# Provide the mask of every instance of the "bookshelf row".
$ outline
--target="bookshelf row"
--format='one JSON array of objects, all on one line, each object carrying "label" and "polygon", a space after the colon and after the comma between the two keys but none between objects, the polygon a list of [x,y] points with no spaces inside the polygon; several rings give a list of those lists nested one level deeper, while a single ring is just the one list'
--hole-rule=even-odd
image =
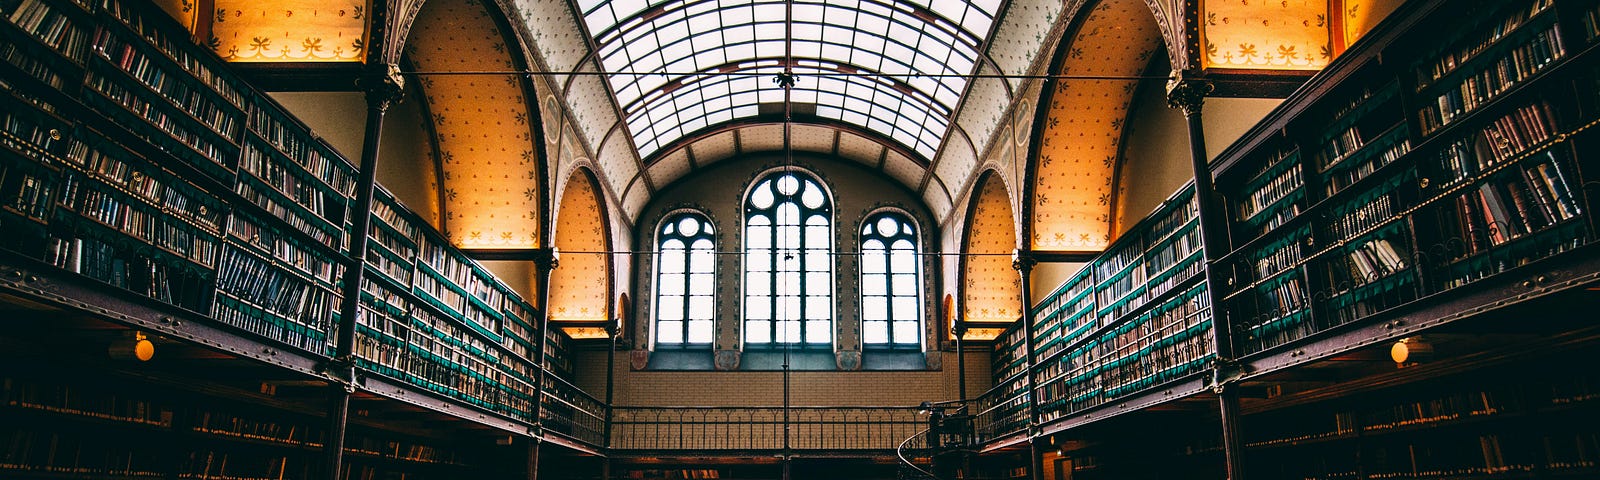
[{"label": "bookshelf row", "polygon": [[[1334,63],[1214,163],[1216,186],[1224,206],[1228,251],[1213,254],[1216,297],[1231,335],[1232,357],[1245,357],[1317,340],[1319,334],[1426,301],[1450,297],[1452,291],[1528,265],[1543,263],[1596,242],[1592,189],[1600,141],[1600,68],[1596,64],[1598,1],[1500,0],[1463,3],[1421,2],[1400,11],[1418,24],[1451,26],[1375,34]],[[1185,187],[1036,305],[1031,311],[1034,351],[1023,349],[1023,325],[1016,325],[995,341],[993,372],[997,387],[984,397],[993,423],[1025,421],[1032,401],[1044,422],[1050,422],[1209,367],[1198,364],[1215,356],[1198,221],[1191,187]],[[1027,395],[1018,374],[1031,373],[1038,390]],[[1471,11],[1465,22],[1448,12]]]},{"label": "bookshelf row", "polygon": [[[206,47],[188,43],[189,33],[151,4],[111,0],[78,3],[14,0],[0,4],[0,151],[0,226],[9,232],[0,248],[230,326],[242,335],[317,356],[333,355],[344,271],[356,265],[345,255],[354,207],[356,169],[267,95],[251,89]],[[538,401],[538,364],[545,360],[557,376],[572,375],[569,339],[562,331],[539,332],[538,311],[380,187],[372,211],[369,248],[359,265],[369,273],[357,332],[365,366],[418,388],[530,422],[529,402]],[[540,339],[544,335],[545,352],[533,352]]]},{"label": "bookshelf row", "polygon": [[[0,474],[7,476],[52,475],[62,477],[269,479],[311,477],[320,465],[327,436],[324,419],[303,412],[233,400],[219,401],[154,392],[150,387],[110,382],[88,383],[76,380],[23,375],[0,378],[0,417],[8,420],[0,430]],[[350,469],[344,478],[360,478],[365,474],[409,473],[432,467],[443,473],[459,473],[483,462],[473,451],[442,447],[435,441],[369,429],[357,429],[359,433],[348,438],[345,450]]]},{"label": "bookshelf row", "polygon": [[1600,430],[1595,429],[1595,402],[1600,400],[1600,379],[1587,372],[1563,376],[1523,375],[1510,382],[1493,383],[1465,380],[1433,388],[1406,387],[1377,394],[1358,395],[1311,406],[1289,408],[1248,416],[1243,428],[1251,437],[1245,443],[1262,474],[1300,478],[1395,478],[1515,477],[1534,474],[1590,476],[1600,467]]},{"label": "bookshelf row", "polygon": [[1475,13],[1448,35],[1426,29],[1400,34],[1387,44],[1368,47],[1382,54],[1357,54],[1333,68],[1346,73],[1342,81],[1309,100],[1291,98],[1284,108],[1297,111],[1280,126],[1239,142],[1250,147],[1225,154],[1216,173],[1218,190],[1227,199],[1232,248],[1217,266],[1231,287],[1224,295],[1238,356],[1267,351],[1595,242],[1587,182],[1596,158],[1593,126],[1600,118],[1600,68],[1595,68],[1595,36],[1585,19],[1593,15],[1595,2],[1520,1],[1451,5]]},{"label": "bookshelf row", "polygon": [[[992,368],[998,386],[985,395],[986,418],[980,418],[995,435],[1027,426],[1030,402],[1036,402],[1041,422],[1053,421],[1116,399],[1134,395],[1202,371],[1216,353],[1212,343],[1210,298],[1203,281],[1202,246],[1193,186],[1178,191],[1097,258],[1087,264],[1032,308],[1034,351],[1030,357],[1025,347],[1026,330],[1019,322],[995,340]],[[1029,375],[1037,389],[1028,395]]]}]

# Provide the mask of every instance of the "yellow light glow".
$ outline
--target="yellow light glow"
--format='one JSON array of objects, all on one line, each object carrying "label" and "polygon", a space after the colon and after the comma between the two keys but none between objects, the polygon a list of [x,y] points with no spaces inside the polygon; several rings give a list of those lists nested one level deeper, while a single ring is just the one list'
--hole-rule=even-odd
[{"label": "yellow light glow", "polygon": [[1327,65],[1336,54],[1331,41],[1331,24],[1327,0],[1291,0],[1264,2],[1223,1],[1213,0],[1204,3],[1202,29],[1207,67],[1214,68],[1286,70],[1317,70]]},{"label": "yellow light glow", "polygon": [[562,327],[562,331],[569,335],[573,339],[578,340],[605,339],[610,338],[605,328],[596,327]]},{"label": "yellow light glow", "polygon": [[369,8],[366,1],[281,0],[266,2],[239,0],[216,0],[210,42],[218,54],[229,62],[357,62],[363,59]]},{"label": "yellow light glow", "polygon": [[962,340],[979,341],[983,341],[994,340],[1004,333],[1005,328],[981,328],[969,326],[964,335]]}]

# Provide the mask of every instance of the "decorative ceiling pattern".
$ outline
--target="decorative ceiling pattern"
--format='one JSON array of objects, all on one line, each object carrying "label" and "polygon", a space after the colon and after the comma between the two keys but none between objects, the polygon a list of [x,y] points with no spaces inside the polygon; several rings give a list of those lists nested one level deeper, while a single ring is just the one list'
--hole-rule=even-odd
[{"label": "decorative ceiling pattern", "polygon": [[1336,54],[1332,42],[1328,0],[1212,0],[1204,2],[1201,32],[1205,47],[1206,68],[1294,70],[1316,70],[1325,66]]},{"label": "decorative ceiling pattern", "polygon": [[1165,41],[1168,57],[1175,72],[1187,70],[1196,62],[1197,45],[1192,42],[1185,23],[1187,14],[1199,0],[1145,0]]},{"label": "decorative ceiling pattern", "polygon": [[[584,142],[588,145],[598,148],[605,137],[618,123],[619,119],[617,112],[606,89],[605,80],[591,73],[597,72],[595,62],[583,62],[576,71],[590,74],[573,76],[567,91],[568,95],[566,99],[575,122],[583,135]],[[630,152],[629,156],[636,156],[634,152]]]},{"label": "decorative ceiling pattern", "polygon": [[926,205],[937,219],[943,219],[949,216],[953,207],[950,193],[946,186],[936,177],[931,179],[922,191],[922,198]]},{"label": "decorative ceiling pattern", "polygon": [[613,192],[625,192],[631,183],[643,183],[641,178],[636,178],[643,174],[640,170],[638,160],[625,132],[620,130],[620,125],[604,140],[596,154],[602,178],[609,184]]},{"label": "decorative ceiling pattern", "polygon": [[[515,0],[515,7],[531,36],[536,50],[549,71],[560,72],[572,71],[589,51],[585,35],[574,26],[578,24],[566,0]],[[558,77],[556,83],[562,83]]]},{"label": "decorative ceiling pattern", "polygon": [[[460,246],[470,248],[533,248],[539,246],[539,167],[524,90],[515,76],[440,75],[421,77],[419,83],[427,101],[443,169],[443,185],[450,240]],[[481,2],[470,0],[430,0],[418,16],[405,51],[411,65],[418,71],[501,71],[518,69],[502,33]]]},{"label": "decorative ceiling pattern", "polygon": [[962,251],[973,254],[964,258],[963,277],[964,294],[963,317],[967,322],[978,323],[990,322],[1003,324],[1016,321],[1022,315],[1020,274],[1012,267],[1011,255],[1017,246],[1016,223],[1006,186],[996,175],[988,175],[981,179],[969,224],[966,243]]},{"label": "decorative ceiling pattern", "polygon": [[[926,170],[918,159],[885,146],[885,142],[874,134],[851,130],[839,127],[800,123],[791,124],[790,142],[795,152],[805,152],[838,157],[856,162],[870,169],[880,170],[915,192]],[[693,158],[693,167],[701,168],[740,155],[783,152],[783,125],[779,123],[751,123],[695,139],[679,148],[659,154],[647,171],[657,190],[693,172],[689,160]]]},{"label": "decorative ceiling pattern", "polygon": [[328,1],[322,0],[278,0],[271,2],[244,0],[215,0],[209,43],[220,56],[231,62],[358,62],[363,60],[369,9],[369,2],[357,0]]},{"label": "decorative ceiling pattern", "polygon": [[[1060,79],[1051,95],[1038,157],[1034,161],[1030,248],[1042,251],[1099,251],[1109,244],[1113,168],[1119,154],[1125,122],[1137,82],[1128,80]],[[1070,48],[1059,74],[1121,77],[1140,75],[1163,43],[1148,7],[1138,0],[1105,0],[1091,10],[1075,38],[1061,48]]]},{"label": "decorative ceiling pattern", "polygon": [[198,32],[198,19],[200,7],[195,0],[153,0],[151,1],[191,32]]},{"label": "decorative ceiling pattern", "polygon": [[595,321],[608,319],[610,275],[608,255],[600,252],[609,251],[604,213],[596,183],[587,169],[579,168],[568,180],[556,213],[554,244],[560,254],[558,266],[550,273],[549,314],[551,322],[572,321]]},{"label": "decorative ceiling pattern", "polygon": [[964,185],[978,164],[978,153],[975,147],[965,135],[956,134],[951,135],[935,169],[935,175],[943,184],[960,186]]},{"label": "decorative ceiling pattern", "polygon": [[1357,41],[1400,6],[1406,0],[1343,0],[1343,39],[1342,44],[1351,45]]},{"label": "decorative ceiling pattern", "polygon": [[[1085,0],[1010,0],[1002,23],[993,40],[989,54],[1003,73],[1010,75],[1022,75],[1030,72],[1057,20],[1063,13],[1077,10]],[[1021,84],[1023,79],[1011,79],[1013,88]]]}]

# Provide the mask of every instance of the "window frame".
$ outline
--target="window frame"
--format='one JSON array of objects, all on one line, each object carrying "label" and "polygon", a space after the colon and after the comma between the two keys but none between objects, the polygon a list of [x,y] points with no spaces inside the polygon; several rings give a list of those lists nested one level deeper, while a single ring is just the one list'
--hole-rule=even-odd
[{"label": "window frame", "polygon": [[[741,350],[748,351],[775,350],[779,349],[832,350],[838,343],[838,279],[836,201],[833,193],[821,177],[810,170],[789,166],[765,170],[748,183],[741,197],[739,208],[742,223],[740,233],[741,240],[738,325]],[[779,330],[787,320],[780,319],[780,274],[792,270],[780,270],[778,262],[783,261],[785,248],[779,247],[780,216],[780,207],[791,202],[798,210],[793,227],[800,232],[799,246],[792,259],[798,262],[792,271],[801,283],[791,291],[798,292],[798,341],[778,341]],[[814,296],[807,283],[808,273],[826,273],[826,341],[807,342],[808,324],[817,320],[807,320],[809,299]],[[826,222],[825,244],[820,248],[825,268],[820,272],[809,270],[808,254],[815,247],[805,247],[807,222],[820,215]],[[766,343],[751,340],[751,302],[755,297],[767,302],[768,319],[755,320],[768,322]],[[752,247],[752,222],[758,215],[767,217],[769,232],[766,247]],[[752,271],[752,263],[755,248],[767,250],[768,259],[765,264],[769,270]],[[785,199],[776,182],[787,176],[794,176],[800,183]],[[768,208],[755,206],[755,194],[770,185],[774,195]],[[823,198],[817,207],[807,207],[803,200],[805,190],[813,185]],[[752,277],[763,274],[768,280],[765,294],[751,294]]]},{"label": "window frame", "polygon": [[[860,255],[857,267],[857,299],[860,315],[861,327],[860,344],[863,351],[922,351],[927,344],[924,264],[922,256],[922,230],[914,215],[899,209],[885,208],[870,212],[864,216],[857,231],[859,235],[857,244]],[[902,322],[895,319],[894,299],[902,295],[896,295],[893,286],[893,275],[910,273],[914,278],[912,290],[915,340],[909,343],[895,343],[895,324]],[[884,295],[874,295],[885,299],[884,320],[867,320],[866,315],[868,301],[867,284],[869,275],[883,275]],[[875,239],[884,241],[884,271],[871,273],[866,272],[867,242]],[[894,245],[899,239],[911,242],[912,272],[895,272],[893,259]],[[886,342],[869,342],[866,335],[868,321],[885,323]],[[882,218],[891,218],[902,225],[902,232],[892,235],[884,235],[878,231],[877,224]],[[904,227],[909,227],[910,233],[904,232]]]},{"label": "window frame", "polygon": [[[711,350],[716,343],[717,299],[719,288],[716,255],[718,227],[708,214],[698,209],[676,209],[665,214],[657,224],[653,241],[654,251],[653,258],[650,331],[649,345],[652,350]],[[665,252],[664,245],[669,240],[684,240],[683,256],[684,260],[683,271],[674,273],[685,276],[684,289],[677,296],[682,297],[682,319],[676,321],[681,323],[681,342],[662,344],[660,337],[662,329],[662,277],[668,273],[662,272],[662,260]],[[695,296],[690,289],[690,275],[709,274],[711,279],[710,295],[708,299],[711,317],[703,320],[711,322],[711,338],[705,342],[690,342],[692,301]],[[690,259],[697,248],[693,245],[700,240],[710,240],[710,272],[696,272]],[[678,227],[685,218],[694,218],[702,224],[695,235],[683,236]]]}]

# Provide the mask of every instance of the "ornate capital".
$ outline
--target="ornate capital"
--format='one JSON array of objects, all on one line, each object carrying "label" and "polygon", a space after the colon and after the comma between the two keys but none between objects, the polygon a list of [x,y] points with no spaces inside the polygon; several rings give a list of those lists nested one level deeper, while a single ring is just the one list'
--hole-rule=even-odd
[{"label": "ornate capital", "polygon": [[555,247],[541,248],[533,250],[533,261],[536,267],[544,271],[552,270],[558,267],[559,261],[559,252]]},{"label": "ornate capital", "polygon": [[403,96],[405,81],[398,66],[394,64],[383,64],[370,67],[358,80],[358,87],[365,91],[369,107],[383,113],[392,105],[399,102]]},{"label": "ornate capital", "polygon": [[1012,260],[1012,267],[1017,270],[1025,274],[1029,273],[1034,266],[1039,262],[1030,250],[1017,249],[1013,251]]},{"label": "ornate capital", "polygon": [[1214,91],[1215,86],[1209,82],[1195,77],[1192,72],[1175,72],[1174,76],[1167,84],[1167,98],[1169,107],[1182,109],[1187,117],[1199,114],[1203,105],[1205,97]]}]

